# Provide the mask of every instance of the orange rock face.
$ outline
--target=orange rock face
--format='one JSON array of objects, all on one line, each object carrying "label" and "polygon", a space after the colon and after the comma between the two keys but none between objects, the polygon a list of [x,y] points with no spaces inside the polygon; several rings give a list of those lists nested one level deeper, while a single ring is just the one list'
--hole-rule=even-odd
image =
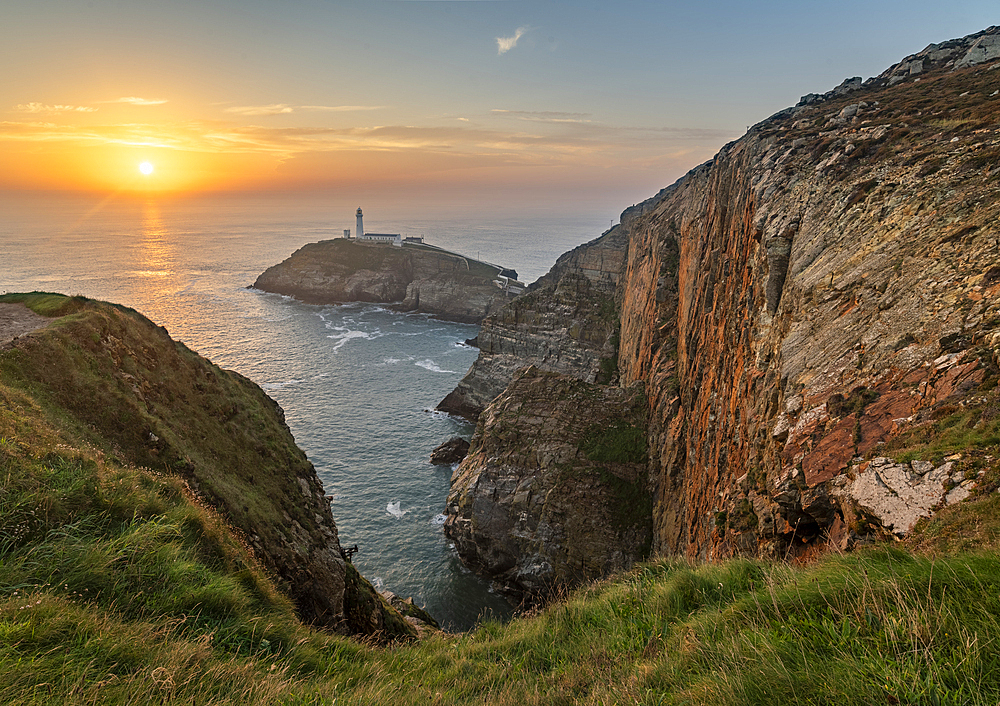
[{"label": "orange rock face", "polygon": [[[710,558],[741,552],[794,555],[830,535],[842,544],[857,509],[843,489],[852,465],[953,409],[968,409],[997,364],[998,288],[989,274],[997,266],[1000,195],[996,179],[974,167],[1000,152],[1000,135],[993,129],[942,131],[937,116],[958,109],[977,126],[996,125],[1000,102],[987,100],[988,66],[951,71],[941,57],[927,62],[921,83],[888,81],[891,71],[862,90],[785,111],[762,123],[662,194],[655,206],[632,225],[626,271],[618,291],[622,303],[620,365],[623,382],[646,381],[650,407],[650,439],[656,551]],[[962,100],[935,103],[944,93]]]},{"label": "orange rock face", "polygon": [[[623,257],[582,246],[553,270],[550,278],[597,282],[613,295],[620,327],[615,385],[645,384],[648,407],[648,490],[652,496],[653,552],[714,559],[735,554],[809,557],[831,544],[847,549],[864,534],[904,533],[933,508],[968,497],[986,467],[1000,478],[996,423],[1000,408],[1000,100],[994,96],[997,72],[980,61],[957,68],[980,34],[917,54],[869,82],[851,81],[769,118],[653,198],[624,214],[617,242]],[[554,286],[526,306],[515,304],[495,317],[489,336],[513,342],[516,326],[554,351],[573,319],[554,310],[555,301],[575,312],[586,297]],[[594,356],[584,365],[564,355],[559,373],[594,382]],[[536,361],[511,347],[505,374]],[[899,67],[922,60],[919,81]],[[588,341],[588,322],[580,319],[576,339]]]}]

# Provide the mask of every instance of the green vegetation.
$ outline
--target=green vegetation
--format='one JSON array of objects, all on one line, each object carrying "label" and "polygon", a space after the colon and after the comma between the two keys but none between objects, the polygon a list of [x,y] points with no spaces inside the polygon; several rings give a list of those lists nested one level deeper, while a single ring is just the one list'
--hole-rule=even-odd
[{"label": "green vegetation", "polygon": [[643,478],[633,481],[627,480],[605,470],[598,470],[601,482],[611,493],[615,501],[612,505],[611,523],[619,530],[627,530],[631,528],[643,528],[645,536],[649,536],[649,543],[642,547],[637,556],[648,559],[651,548],[653,499]]},{"label": "green vegetation", "polygon": [[88,300],[81,296],[69,297],[63,295],[43,292],[34,292],[25,294],[10,294],[0,295],[0,302],[7,303],[22,303],[38,315],[49,317],[59,317],[77,312],[85,306]]},{"label": "green vegetation", "polygon": [[902,435],[890,444],[889,449],[901,449],[894,454],[899,462],[906,462],[918,459],[940,462],[945,456],[964,452],[969,453],[979,450],[984,450],[1000,446],[1000,417],[982,420],[982,410],[973,408],[957,411]]},{"label": "green vegetation", "polygon": [[[79,522],[99,533],[100,541],[117,542],[113,523],[145,517],[133,500],[108,500],[104,474],[132,473],[134,486],[168,482],[190,496],[184,503],[209,506],[242,537],[251,537],[270,580],[293,601],[301,619],[323,625],[329,610],[312,592],[311,583],[323,580],[333,588],[341,579],[319,559],[312,563],[315,550],[325,551],[328,541],[322,515],[329,512],[311,465],[286,428],[280,408],[249,380],[214,365],[169,338],[166,332],[131,310],[78,297],[37,293],[3,297],[3,302],[22,301],[35,310],[63,315],[41,332],[20,338],[16,346],[0,352],[0,452],[9,456],[0,507],[10,508],[0,521],[5,549],[19,549],[10,538],[42,539]],[[395,614],[356,595],[356,603],[378,609],[379,614],[352,621],[351,629],[366,633],[380,631],[384,637],[413,635],[411,627],[392,623]],[[150,594],[138,584],[124,584],[114,601],[122,604]],[[65,503],[82,506],[81,517],[56,513]],[[171,582],[175,577],[156,568],[147,580]],[[105,502],[122,503],[125,508],[107,520]],[[13,493],[19,479],[35,488],[21,497]],[[158,505],[149,511],[161,521],[170,508]],[[199,550],[214,556],[220,552],[200,544]],[[16,566],[12,559],[0,557],[0,566]],[[31,585],[54,583],[38,577]],[[222,576],[244,570],[225,568]],[[297,522],[294,539],[287,530]],[[363,580],[356,587],[372,590]],[[315,493],[302,494],[313,483]]]},{"label": "green vegetation", "polygon": [[840,417],[861,412],[871,403],[875,401],[879,396],[877,392],[866,387],[862,386],[851,390],[847,398],[840,394],[835,394],[830,397],[827,403],[829,413],[831,417]]},{"label": "green vegetation", "polygon": [[621,421],[608,424],[596,424],[588,430],[580,444],[580,450],[594,463],[633,463],[644,464],[647,460],[646,430],[644,426],[636,426]]},{"label": "green vegetation", "polygon": [[[247,508],[211,509],[190,490],[190,474],[224,458],[233,477],[212,477],[218,487],[257,472],[269,452],[297,458],[269,429],[253,386],[203,361],[134,313],[81,299],[37,295],[25,301],[37,311],[65,312],[55,325],[0,355],[0,703],[25,704],[372,704],[768,704],[779,703],[996,704],[1000,695],[1000,515],[997,494],[958,504],[921,523],[907,544],[877,546],[848,555],[829,555],[805,568],[740,559],[709,565],[662,559],[576,591],[543,609],[504,625],[492,621],[465,635],[434,635],[421,642],[386,648],[313,629],[301,622],[279,579],[253,556],[235,521],[269,522],[263,498],[248,497]],[[927,437],[906,440],[923,446],[919,457],[1000,444],[994,388],[980,406],[940,410]],[[641,427],[623,423],[593,432],[582,450],[597,463],[642,463],[647,453]],[[649,514],[639,486],[602,472],[627,507]],[[240,433],[228,420],[256,429],[253,438],[239,437],[256,466],[215,436]],[[755,522],[748,502],[715,523],[735,527]],[[214,399],[206,412],[191,409],[187,398],[204,396],[207,388]],[[861,388],[843,402],[852,411],[870,396]],[[359,589],[352,605],[382,598]],[[115,428],[123,419],[140,430],[136,435]]]},{"label": "green vegetation", "polygon": [[[438,635],[413,646],[378,648],[304,628],[218,519],[187,502],[178,484],[134,469],[104,469],[87,488],[99,466],[70,458],[31,461],[29,450],[18,444],[20,456],[3,455],[5,474],[16,468],[57,482],[50,490],[22,478],[15,493],[24,501],[43,491],[48,499],[83,495],[15,549],[5,544],[0,575],[0,699],[3,703],[391,704],[673,704],[876,703],[993,704],[1000,696],[1000,655],[992,647],[1000,635],[1000,560],[994,550],[998,536],[995,506],[978,513],[979,523],[991,525],[978,552],[933,558],[887,547],[827,558],[803,570],[783,564],[736,560],[714,565],[693,565],[677,560],[645,564],[626,575],[585,588],[535,614],[504,625],[491,622],[464,636]],[[920,536],[925,550],[948,547],[937,540],[967,522],[977,504],[964,504],[946,521],[926,523]],[[142,508],[133,519],[126,516],[130,503]],[[5,493],[4,518],[11,507]]]}]

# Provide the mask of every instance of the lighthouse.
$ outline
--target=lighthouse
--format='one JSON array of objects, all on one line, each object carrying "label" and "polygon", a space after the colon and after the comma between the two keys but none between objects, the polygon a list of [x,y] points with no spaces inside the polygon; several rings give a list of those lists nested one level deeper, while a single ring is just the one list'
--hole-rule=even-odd
[{"label": "lighthouse", "polygon": [[363,222],[363,215],[362,210],[359,206],[356,213],[356,230],[355,237],[360,240],[364,235]]}]

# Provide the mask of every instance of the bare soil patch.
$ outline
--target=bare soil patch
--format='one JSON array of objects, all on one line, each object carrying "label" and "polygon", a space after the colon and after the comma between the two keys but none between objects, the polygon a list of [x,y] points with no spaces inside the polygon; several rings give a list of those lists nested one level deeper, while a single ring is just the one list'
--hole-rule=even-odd
[{"label": "bare soil patch", "polygon": [[30,310],[27,306],[19,303],[0,303],[0,345],[5,345],[17,337],[47,325],[52,320],[39,315]]}]

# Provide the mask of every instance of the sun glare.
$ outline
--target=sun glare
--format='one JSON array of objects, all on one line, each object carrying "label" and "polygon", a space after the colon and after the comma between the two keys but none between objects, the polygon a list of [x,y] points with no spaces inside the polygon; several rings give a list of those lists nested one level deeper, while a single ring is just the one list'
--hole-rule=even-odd
[{"label": "sun glare", "polygon": [[146,175],[150,175],[154,170],[154,165],[149,162],[142,162],[139,166],[139,170],[142,174]]}]

